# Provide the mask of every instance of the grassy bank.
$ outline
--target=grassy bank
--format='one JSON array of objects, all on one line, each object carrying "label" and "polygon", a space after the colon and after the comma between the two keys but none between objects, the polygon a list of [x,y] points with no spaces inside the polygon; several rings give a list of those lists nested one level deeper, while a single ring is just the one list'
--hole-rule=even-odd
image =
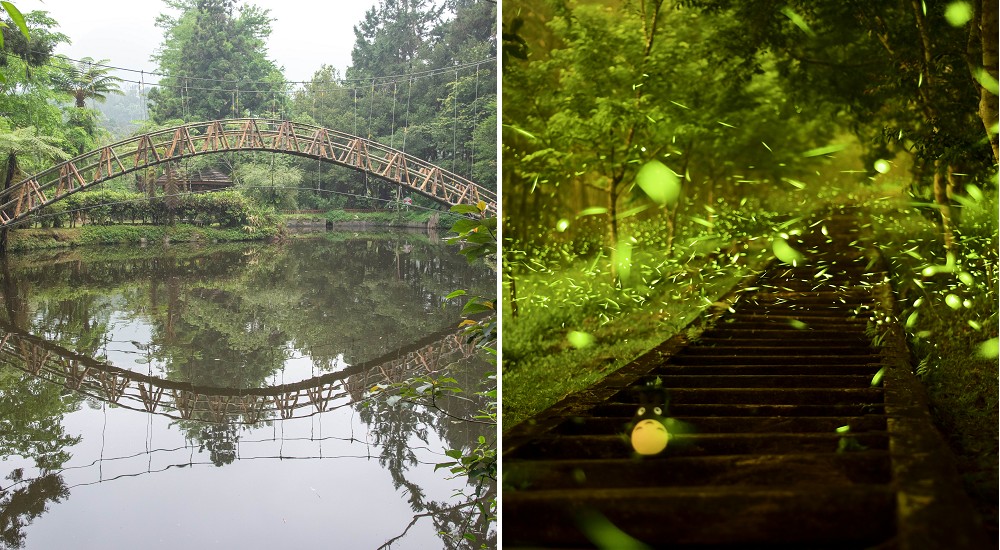
[{"label": "grassy bank", "polygon": [[[456,217],[442,211],[419,209],[414,208],[410,210],[355,212],[339,210],[334,210],[318,215],[313,215],[313,219],[320,219],[332,222],[335,226],[341,224],[362,224],[373,226],[393,227],[398,226],[427,226],[429,222],[438,229],[448,229],[453,224]],[[300,213],[293,216],[304,216]]]},{"label": "grassy bank", "polygon": [[870,204],[876,238],[889,268],[896,297],[897,314],[907,333],[914,367],[928,389],[933,414],[941,432],[947,437],[956,455],[966,488],[978,505],[987,525],[997,527],[998,459],[998,362],[996,352],[998,329],[998,249],[997,198],[995,189],[988,196],[963,198],[959,208],[958,245],[950,258],[944,248],[934,211],[901,198],[883,200]]},{"label": "grassy bank", "polygon": [[172,226],[137,224],[87,224],[72,228],[34,228],[14,230],[10,235],[9,251],[48,249],[103,244],[138,244],[168,241],[173,242],[232,242],[270,239],[284,234],[287,226],[332,222],[334,226],[397,227],[426,227],[432,220],[436,229],[447,230],[455,218],[443,212],[417,209],[409,211],[395,212],[356,212],[334,211],[318,214],[283,214],[279,219],[263,218],[256,227],[241,227],[225,228],[204,225],[176,224]]},{"label": "grassy bank", "polygon": [[228,228],[206,227],[183,224],[178,224],[171,226],[143,225],[86,225],[74,228],[21,229],[12,231],[9,238],[9,251],[19,251],[107,244],[134,244],[170,242],[219,242],[264,240],[272,238],[282,234],[282,228],[278,225],[254,228]]}]

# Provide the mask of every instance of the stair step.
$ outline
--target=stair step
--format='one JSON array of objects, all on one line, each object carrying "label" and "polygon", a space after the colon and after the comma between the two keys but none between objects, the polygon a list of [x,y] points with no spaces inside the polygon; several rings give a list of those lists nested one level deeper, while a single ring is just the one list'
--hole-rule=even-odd
[{"label": "stair step", "polygon": [[[779,417],[775,416],[743,417],[717,417],[678,416],[671,414],[672,418],[687,423],[698,433],[832,433],[838,428],[845,425],[850,425],[852,432],[885,431],[887,426],[886,417],[878,415],[854,416],[797,416]],[[627,423],[631,421],[632,415],[624,416],[574,417],[566,420],[555,429],[556,433],[567,435],[602,435],[623,433]]]},{"label": "stair step", "polygon": [[870,347],[851,344],[808,344],[789,340],[785,345],[778,344],[766,345],[761,344],[744,346],[728,344],[707,345],[701,341],[682,350],[685,355],[720,355],[741,356],[749,354],[769,356],[790,354],[803,356],[810,355],[833,355],[837,356],[850,355],[875,355]]},{"label": "stair step", "polygon": [[[836,417],[851,416],[862,416],[870,414],[884,414],[884,406],[880,403],[846,403],[822,405],[816,404],[784,404],[734,403],[678,403],[673,399],[670,404],[670,414],[677,416],[761,417],[784,416],[832,416]],[[588,411],[595,417],[606,416],[631,418],[636,412],[636,403],[603,403]]]},{"label": "stair step", "polygon": [[[737,375],[715,375],[711,376],[695,375],[673,375],[660,378],[669,392],[679,388],[779,388],[786,389],[811,388],[870,388],[874,372],[870,375],[790,375],[786,374],[772,375],[745,374]],[[656,378],[652,376],[645,379]]]},{"label": "stair step", "polygon": [[[888,435],[883,432],[859,432],[844,436],[834,433],[772,433],[679,434],[672,436],[667,449],[655,458],[661,460],[682,456],[818,453],[836,453],[842,437],[849,437],[867,449],[884,450],[888,449]],[[510,458],[529,459],[586,459],[629,458],[633,453],[626,434],[616,435],[554,436],[529,442],[517,450]]]},{"label": "stair step", "polygon": [[504,465],[503,490],[526,491],[561,489],[598,489],[620,487],[678,486],[682,487],[711,486],[772,487],[805,483],[830,484],[836,483],[853,484],[887,483],[891,481],[890,458],[888,451],[869,450],[850,453],[739,455],[692,457],[671,457],[668,468],[663,461],[626,458],[586,460],[571,459],[567,460],[507,461]]},{"label": "stair step", "polygon": [[713,364],[734,365],[774,365],[815,364],[819,365],[844,364],[852,365],[877,363],[881,359],[879,355],[873,354],[829,355],[811,355],[773,354],[767,355],[751,353],[746,353],[741,356],[712,354],[688,354],[686,349],[669,358],[669,364],[682,365],[709,365]]},{"label": "stair step", "polygon": [[[740,404],[786,404],[791,405],[814,404],[820,405],[882,403],[882,388],[798,388],[792,389],[780,388],[676,388],[669,391],[671,404],[721,403]],[[635,392],[630,388],[615,394],[609,401],[615,402],[628,403],[635,403]]]},{"label": "stair step", "polygon": [[700,376],[731,375],[865,375],[872,377],[880,369],[880,364],[871,363],[867,364],[836,364],[824,365],[802,364],[778,365],[673,365],[669,364],[659,367],[646,376],[642,377],[639,383],[659,377],[666,383],[667,379],[673,376],[695,375]]},{"label": "stair step", "polygon": [[525,544],[536,547],[540,544],[561,546],[592,544],[593,531],[589,536],[580,531],[580,525],[586,529],[603,524],[602,518],[626,533],[646,543],[658,546],[732,544],[742,547],[774,548],[778,545],[797,545],[801,548],[864,548],[891,538],[895,529],[895,495],[889,487],[881,485],[803,485],[792,488],[753,489],[739,486],[699,487],[655,487],[593,490],[562,490],[504,493],[504,523],[509,526],[504,532],[505,547]]}]

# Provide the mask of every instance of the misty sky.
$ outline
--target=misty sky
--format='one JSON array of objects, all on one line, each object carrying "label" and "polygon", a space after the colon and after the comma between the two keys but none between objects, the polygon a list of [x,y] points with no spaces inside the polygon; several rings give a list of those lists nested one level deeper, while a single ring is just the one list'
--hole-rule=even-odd
[{"label": "misty sky", "polygon": [[[168,11],[166,4],[158,0],[14,0],[14,4],[24,13],[36,10],[47,11],[59,24],[58,31],[69,36],[73,44],[59,46],[55,52],[76,59],[88,56],[96,60],[108,59],[110,65],[138,70],[155,71],[156,67],[150,58],[162,43],[162,29],[154,27],[157,14]],[[268,42],[268,57],[284,68],[285,78],[291,81],[308,80],[323,63],[336,67],[342,76],[351,59],[351,52],[355,39],[353,27],[362,20],[366,11],[377,4],[379,0],[243,0],[237,4],[252,3],[270,11],[273,32]],[[139,75],[115,73],[122,78],[137,79]]]}]

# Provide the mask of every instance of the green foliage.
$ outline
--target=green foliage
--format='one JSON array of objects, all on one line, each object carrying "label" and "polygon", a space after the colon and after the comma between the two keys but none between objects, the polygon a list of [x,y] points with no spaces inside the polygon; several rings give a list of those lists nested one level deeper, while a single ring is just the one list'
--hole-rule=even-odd
[{"label": "green foliage", "polygon": [[64,227],[81,224],[107,225],[111,224],[164,223],[172,214],[181,220],[203,226],[214,225],[224,228],[251,228],[262,223],[274,225],[273,215],[262,209],[247,197],[235,191],[179,194],[171,197],[174,201],[172,209],[163,198],[149,199],[146,195],[131,191],[99,188],[73,194],[43,210],[35,219],[42,227]]},{"label": "green foliage", "polygon": [[254,198],[259,204],[266,204],[278,210],[296,210],[298,206],[297,201],[299,190],[303,177],[302,170],[292,165],[288,156],[272,154],[270,163],[248,162],[239,164],[233,175],[237,188],[245,195]]},{"label": "green foliage", "polygon": [[[527,54],[524,61],[508,60],[505,89],[510,97],[504,110],[504,174],[510,174],[503,191],[504,210],[518,219],[505,227],[505,234],[525,243],[548,240],[557,220],[593,212],[595,218],[573,233],[574,240],[586,235],[595,246],[610,247],[622,241],[617,230],[622,220],[659,205],[671,224],[677,197],[689,197],[713,207],[719,195],[735,202],[827,160],[798,153],[812,145],[826,145],[833,128],[820,109],[804,112],[802,102],[795,104],[777,76],[773,59],[758,73],[743,73],[739,59],[719,49],[739,25],[725,14],[707,17],[692,10],[660,7],[658,3],[624,3],[620,9],[598,4],[569,6],[557,1],[525,1],[510,3]],[[604,240],[593,234],[602,218]]]},{"label": "green foliage", "polygon": [[[161,86],[152,90],[149,95],[151,118],[159,123],[178,118],[190,121],[209,120],[285,112],[285,82],[277,66],[266,57],[267,39],[271,32],[269,12],[251,4],[243,6],[235,14],[233,0],[179,0],[170,4],[182,12],[178,17],[159,15],[156,25],[164,30],[164,42],[161,50],[153,57],[159,64],[159,72],[165,75],[160,81]],[[206,87],[205,81],[195,79],[220,79],[225,83],[213,82]]]}]

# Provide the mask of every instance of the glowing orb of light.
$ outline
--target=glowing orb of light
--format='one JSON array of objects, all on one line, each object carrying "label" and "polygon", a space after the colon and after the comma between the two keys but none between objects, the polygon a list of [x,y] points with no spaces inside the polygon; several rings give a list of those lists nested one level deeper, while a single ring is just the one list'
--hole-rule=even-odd
[{"label": "glowing orb of light", "polygon": [[654,455],[660,453],[667,447],[670,437],[664,425],[659,421],[652,419],[645,419],[637,423],[633,429],[631,435],[631,444],[636,453],[643,455]]}]

